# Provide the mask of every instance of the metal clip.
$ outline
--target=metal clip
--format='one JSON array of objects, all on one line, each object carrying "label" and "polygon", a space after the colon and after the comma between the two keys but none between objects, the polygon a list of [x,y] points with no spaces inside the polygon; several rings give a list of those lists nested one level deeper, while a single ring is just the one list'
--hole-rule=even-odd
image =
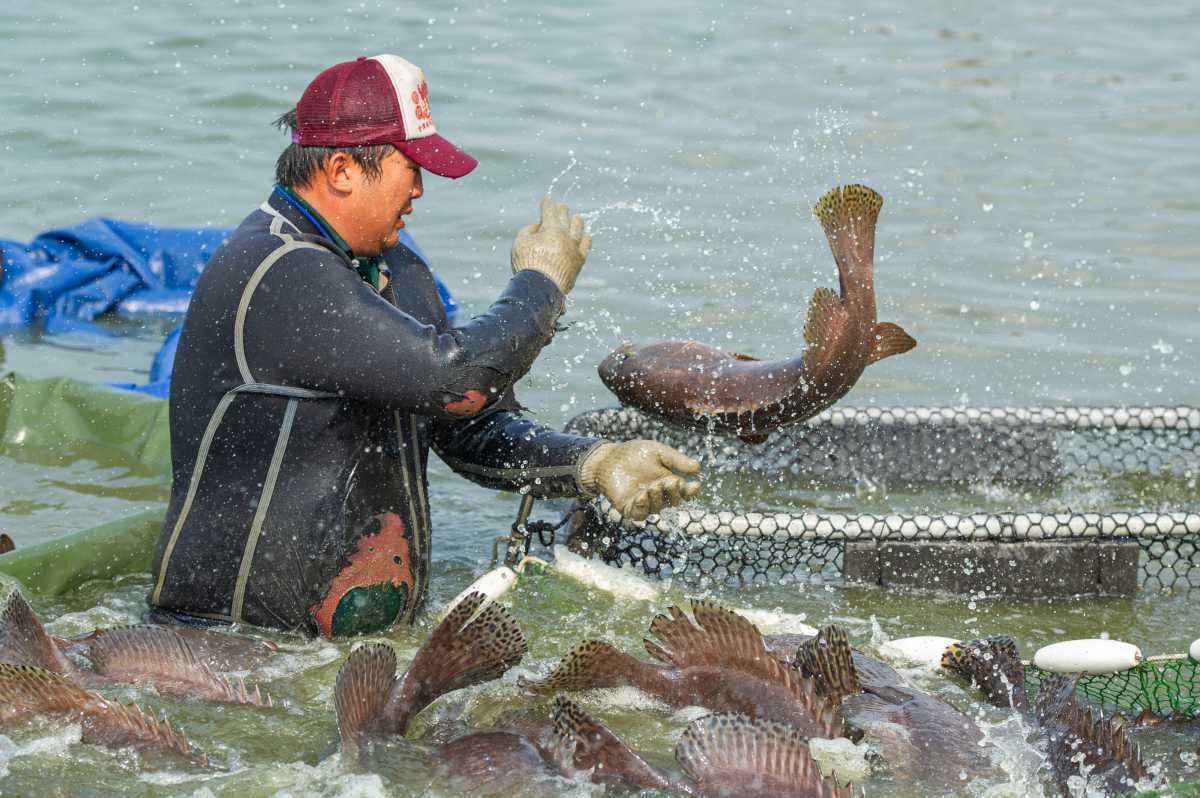
[{"label": "metal clip", "polygon": [[527,526],[528,519],[532,511],[535,499],[532,494],[526,494],[522,496],[516,519],[508,536],[502,536],[495,539],[492,546],[492,568],[497,564],[499,557],[499,547],[502,542],[506,544],[504,564],[510,567],[515,567],[529,553],[532,541]]}]

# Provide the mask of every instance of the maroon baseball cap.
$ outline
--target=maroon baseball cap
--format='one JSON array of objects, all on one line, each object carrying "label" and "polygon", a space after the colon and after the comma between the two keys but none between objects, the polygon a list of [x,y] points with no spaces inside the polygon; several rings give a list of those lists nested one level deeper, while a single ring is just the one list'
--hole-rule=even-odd
[{"label": "maroon baseball cap", "polygon": [[437,133],[428,105],[428,88],[422,69],[398,56],[386,54],[340,63],[321,72],[306,88],[297,106],[297,126],[295,140],[303,146],[346,147],[389,143],[424,169],[444,177],[458,178],[472,171],[478,163],[474,158]]}]

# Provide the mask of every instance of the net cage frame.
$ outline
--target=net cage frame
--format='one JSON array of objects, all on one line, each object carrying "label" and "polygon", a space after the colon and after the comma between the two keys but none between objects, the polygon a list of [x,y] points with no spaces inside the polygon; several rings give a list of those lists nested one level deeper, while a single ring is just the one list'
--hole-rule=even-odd
[{"label": "net cage frame", "polygon": [[[788,475],[821,483],[853,483],[866,474],[873,480],[918,485],[993,483],[1046,487],[1079,477],[1145,473],[1195,479],[1200,473],[1200,408],[1185,406],[1085,407],[981,408],[896,407],[832,408],[804,423],[772,432],[762,444],[669,426],[628,407],[585,411],[568,422],[565,431],[615,440],[646,438],[668,444],[698,459],[715,473],[757,476]],[[649,575],[740,585],[748,582],[838,578],[845,544],[852,541],[994,541],[1012,543],[1134,541],[1139,546],[1138,579],[1141,589],[1188,590],[1200,586],[1200,513],[1191,508],[1108,512],[1043,511],[923,513],[841,513],[672,508],[639,524],[627,523],[602,496],[591,503],[592,516],[601,528],[599,554],[609,564],[636,566]]]},{"label": "net cage frame", "polygon": [[[1078,406],[955,408],[950,407],[834,407],[803,423],[774,431],[761,443],[671,426],[628,407],[591,410],[573,417],[564,430],[614,440],[651,439],[670,445],[702,461],[707,472],[745,476],[788,476],[821,484],[853,484],[862,477],[909,486],[982,483],[1051,487],[1073,479],[1140,473],[1196,479],[1200,474],[1200,408],[1185,406],[1088,407]],[[841,513],[672,508],[641,523],[626,522],[606,498],[598,497],[586,505],[587,530],[578,543],[610,564],[638,568],[649,576],[705,585],[840,580],[845,544],[856,541],[908,541],[1042,543],[1136,542],[1138,548],[1138,583],[1141,590],[1188,591],[1200,586],[1200,513],[1193,508],[1103,512],[1041,511],[925,513]],[[1151,656],[1129,670],[1080,678],[1078,691],[1094,702],[1132,713],[1147,709],[1164,717],[1200,715],[1200,664],[1186,655]],[[1028,674],[1035,684],[1044,674],[1030,663]]]}]

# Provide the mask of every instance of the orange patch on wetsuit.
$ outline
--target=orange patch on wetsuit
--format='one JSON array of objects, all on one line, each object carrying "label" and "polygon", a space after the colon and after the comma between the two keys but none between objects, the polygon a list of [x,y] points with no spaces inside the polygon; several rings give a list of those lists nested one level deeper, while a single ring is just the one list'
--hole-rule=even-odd
[{"label": "orange patch on wetsuit", "polygon": [[461,416],[472,415],[482,410],[486,402],[486,395],[480,391],[474,390],[468,390],[463,393],[463,398],[457,401],[449,403],[445,405],[445,410],[452,414]]},{"label": "orange patch on wetsuit", "polygon": [[379,528],[378,532],[361,536],[349,562],[334,578],[324,598],[310,610],[322,635],[327,637],[377,632],[390,627],[402,614],[414,596],[415,580],[409,555],[409,543],[403,523],[394,512],[375,515]]}]

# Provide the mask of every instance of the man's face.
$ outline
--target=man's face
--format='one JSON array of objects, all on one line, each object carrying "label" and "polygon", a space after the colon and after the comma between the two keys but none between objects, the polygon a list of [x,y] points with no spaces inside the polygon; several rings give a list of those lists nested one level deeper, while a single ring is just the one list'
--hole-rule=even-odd
[{"label": "man's face", "polygon": [[370,178],[358,169],[354,193],[354,207],[352,224],[354,239],[343,233],[356,255],[377,255],[397,244],[399,230],[405,226],[402,217],[412,212],[412,202],[424,194],[421,168],[398,151],[394,151],[381,162],[381,174],[376,178]]}]

